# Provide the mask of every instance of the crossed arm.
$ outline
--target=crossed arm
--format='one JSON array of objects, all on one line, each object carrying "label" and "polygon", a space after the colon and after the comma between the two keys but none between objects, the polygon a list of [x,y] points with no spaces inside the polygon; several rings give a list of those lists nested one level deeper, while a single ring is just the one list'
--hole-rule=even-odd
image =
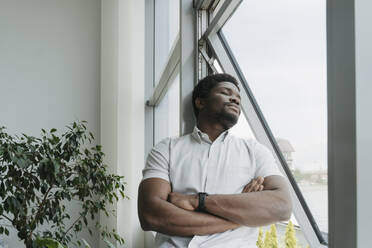
[{"label": "crossed arm", "polygon": [[150,178],[145,180],[140,184],[138,200],[138,209],[141,225],[144,230],[151,230],[170,235],[183,236],[204,235],[218,233],[237,228],[241,225],[252,226],[259,226],[289,219],[291,211],[291,203],[287,184],[283,178],[279,176],[269,176],[264,179],[260,178],[254,180],[246,186],[241,194],[221,195],[209,195],[205,202],[207,213],[196,212],[195,210],[198,206],[198,200],[197,195],[186,195],[174,192],[171,192],[171,185],[166,181],[159,178]]}]

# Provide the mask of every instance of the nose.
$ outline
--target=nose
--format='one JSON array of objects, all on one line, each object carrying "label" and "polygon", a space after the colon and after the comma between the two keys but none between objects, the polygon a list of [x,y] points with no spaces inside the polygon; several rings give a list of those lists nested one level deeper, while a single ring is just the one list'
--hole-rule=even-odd
[{"label": "nose", "polygon": [[237,96],[233,95],[230,97],[230,102],[234,103],[238,105],[240,105],[240,100]]}]

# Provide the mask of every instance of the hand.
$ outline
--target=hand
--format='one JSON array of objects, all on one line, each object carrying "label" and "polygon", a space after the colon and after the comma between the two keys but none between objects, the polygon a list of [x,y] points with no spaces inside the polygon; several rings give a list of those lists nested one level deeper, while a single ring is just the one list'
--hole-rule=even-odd
[{"label": "hand", "polygon": [[243,193],[255,192],[259,192],[263,190],[264,188],[263,184],[264,180],[264,178],[259,176],[260,177],[258,177],[254,179],[245,186],[242,192]]},{"label": "hand", "polygon": [[176,206],[185,210],[187,210],[194,211],[198,206],[198,196],[196,195],[187,195],[175,192],[171,192],[168,196],[168,201]]}]

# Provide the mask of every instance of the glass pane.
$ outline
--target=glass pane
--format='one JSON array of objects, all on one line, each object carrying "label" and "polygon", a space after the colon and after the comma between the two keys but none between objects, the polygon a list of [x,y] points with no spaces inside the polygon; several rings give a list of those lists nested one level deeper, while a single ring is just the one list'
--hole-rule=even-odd
[{"label": "glass pane", "polygon": [[168,136],[170,137],[179,136],[180,132],[180,83],[179,76],[177,76],[174,83],[173,84],[169,90],[168,93],[169,102],[168,107]]},{"label": "glass pane", "polygon": [[243,113],[242,113],[239,118],[238,123],[230,129],[230,133],[238,137],[240,137],[250,139],[255,139],[254,135]]},{"label": "glass pane", "polygon": [[159,105],[155,109],[155,138],[154,142],[156,144],[165,138],[179,136],[180,132],[179,130],[180,124],[180,85],[179,74],[177,76],[163,99]]},{"label": "glass pane", "polygon": [[169,3],[169,45],[170,43],[169,52],[176,40],[176,38],[179,32],[180,23],[179,19],[179,15],[180,11],[179,6],[180,1],[168,0],[167,0]]},{"label": "glass pane", "polygon": [[[287,226],[288,223],[278,223],[274,226],[276,226],[277,236],[279,247],[284,247],[282,248],[288,247],[290,247],[285,244],[285,240],[284,239]],[[307,248],[308,246],[308,244],[304,235],[300,228],[292,221],[294,225],[294,230],[297,243],[297,247]],[[271,226],[263,226],[262,229],[264,234],[269,231]]]},{"label": "glass pane", "polygon": [[179,1],[169,0],[160,0],[155,2],[155,47],[154,51],[155,55],[155,84],[157,84],[166,65],[172,48],[175,44],[177,35],[179,32]]},{"label": "glass pane", "polygon": [[285,158],[290,166],[299,186],[310,209],[321,231],[328,232],[327,166],[327,121],[326,88],[326,4],[324,0],[307,0],[303,1],[281,0],[269,0],[257,1],[249,0],[242,3],[223,29],[224,34],[271,129]]},{"label": "glass pane", "polygon": [[[244,115],[243,113],[239,118],[238,123],[230,129],[230,133],[234,135],[235,136],[250,139],[255,139],[255,137],[251,128],[249,124]],[[293,214],[292,213],[291,219],[290,219],[294,225],[295,233],[296,231],[297,245],[298,245],[302,247],[307,247],[308,244],[304,235],[302,231],[299,227],[299,226],[298,222]],[[285,235],[286,228],[287,222],[283,223],[277,223],[276,225],[278,236],[278,240],[279,244],[285,247],[283,238]],[[263,229],[264,233],[270,229],[270,226],[264,226]]]}]

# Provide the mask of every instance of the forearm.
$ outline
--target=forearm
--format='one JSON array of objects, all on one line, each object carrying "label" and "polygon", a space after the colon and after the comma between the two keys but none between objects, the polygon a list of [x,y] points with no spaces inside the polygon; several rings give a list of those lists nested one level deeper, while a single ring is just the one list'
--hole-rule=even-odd
[{"label": "forearm", "polygon": [[141,222],[144,230],[151,230],[169,235],[182,236],[205,235],[223,232],[232,229],[237,228],[239,225],[223,218],[206,213],[203,213],[181,209],[170,203],[159,198],[151,201],[154,203],[152,210],[148,209],[150,211],[144,211],[143,218]]},{"label": "forearm", "polygon": [[229,195],[211,195],[206,198],[205,205],[206,211],[210,213],[224,218],[239,224],[249,226],[261,226],[289,219],[291,211],[291,204],[284,192],[282,192],[267,190],[268,191],[246,193]]}]

